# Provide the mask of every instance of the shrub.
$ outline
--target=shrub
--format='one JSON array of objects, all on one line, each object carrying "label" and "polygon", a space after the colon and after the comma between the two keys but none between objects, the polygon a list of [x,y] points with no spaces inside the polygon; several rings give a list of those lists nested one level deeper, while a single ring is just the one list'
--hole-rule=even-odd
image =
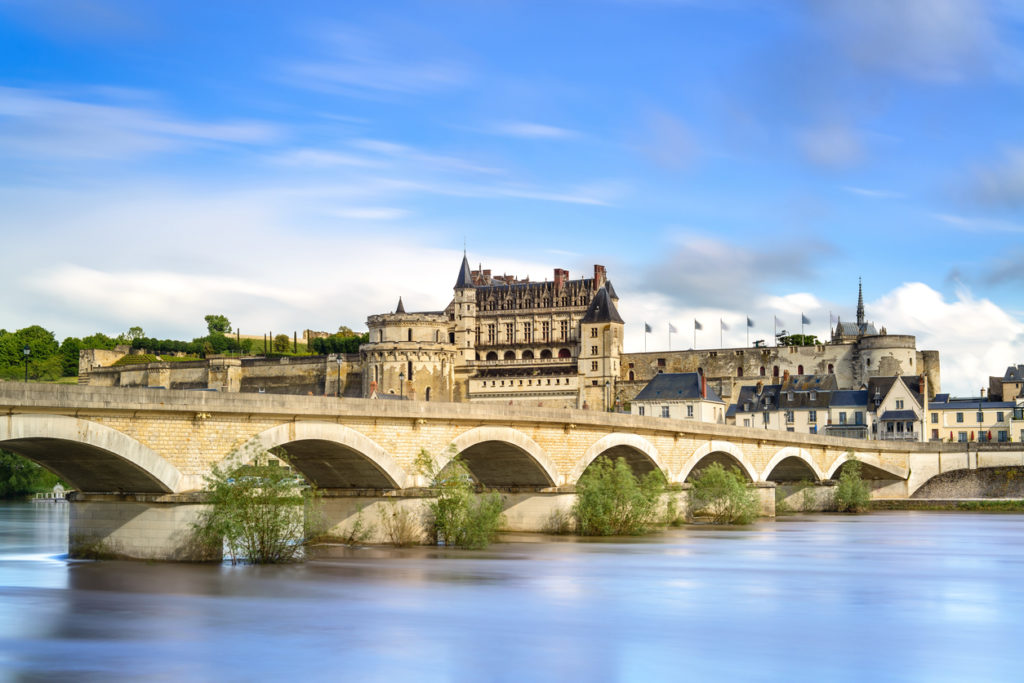
[{"label": "shrub", "polygon": [[572,510],[578,533],[585,535],[603,536],[616,535],[636,535],[647,533],[657,520],[660,500],[666,488],[666,480],[661,471],[656,469],[638,479],[625,459],[619,458],[612,460],[602,456],[589,466],[576,486],[577,498]]},{"label": "shrub", "polygon": [[396,500],[390,500],[378,507],[378,513],[384,537],[392,544],[398,547],[406,547],[418,544],[422,540],[423,530],[421,522],[411,510],[398,504]]},{"label": "shrub", "polygon": [[860,472],[860,462],[851,457],[844,465],[834,496],[836,509],[840,512],[859,513],[867,510],[870,506],[870,493],[869,488],[862,478]]},{"label": "shrub", "polygon": [[476,549],[484,548],[492,542],[503,520],[501,496],[495,492],[476,494],[476,486],[467,466],[458,456],[454,456],[443,469],[439,470],[428,452],[423,448],[417,460],[417,466],[424,475],[430,478],[436,497],[427,504],[429,521],[428,532],[433,542],[441,542],[448,546]]},{"label": "shrub", "polygon": [[757,517],[759,509],[758,501],[755,492],[748,487],[745,479],[738,469],[733,467],[728,470],[719,463],[712,463],[694,477],[689,495],[689,506],[691,515],[706,517],[714,524],[749,524]]},{"label": "shrub", "polygon": [[[307,526],[307,507],[316,508],[316,492],[300,484],[288,467],[255,464],[228,471],[215,467],[205,480],[210,506],[193,527],[198,541],[214,547],[221,546],[225,548],[233,564],[241,560],[256,564],[283,563],[301,559],[303,543],[317,532]],[[316,519],[316,509],[309,511],[309,519]]]}]

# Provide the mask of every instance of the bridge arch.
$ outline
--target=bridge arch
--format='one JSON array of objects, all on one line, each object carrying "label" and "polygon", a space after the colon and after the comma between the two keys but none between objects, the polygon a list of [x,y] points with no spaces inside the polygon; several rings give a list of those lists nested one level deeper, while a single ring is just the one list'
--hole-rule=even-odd
[{"label": "bridge arch", "polygon": [[0,419],[0,447],[20,454],[56,473],[77,489],[88,492],[171,493],[181,491],[186,479],[179,470],[153,450],[119,431],[102,424],[68,416],[52,415],[9,415]]},{"label": "bridge arch", "polygon": [[483,426],[470,429],[455,438],[439,464],[443,468],[455,453],[461,455],[474,477],[485,486],[500,487],[548,487],[556,485],[559,481],[557,469],[553,461],[539,445],[520,431],[507,427]]},{"label": "bridge arch", "polygon": [[862,476],[867,479],[880,477],[864,476],[870,474],[874,469],[876,474],[885,474],[890,476],[882,478],[900,479],[905,480],[909,477],[909,469],[883,463],[877,455],[862,453],[853,454],[846,452],[838,456],[832,464],[828,471],[828,479],[835,479],[839,470],[845,462],[854,458],[866,466],[862,472]]},{"label": "bridge arch", "polygon": [[281,447],[288,453],[290,464],[303,474],[310,482],[321,488],[399,489],[409,484],[409,475],[388,452],[370,438],[351,428],[333,422],[295,421],[272,427],[256,435],[220,462],[221,467],[232,469],[250,462],[259,452]]},{"label": "bridge arch", "polygon": [[759,482],[758,473],[752,464],[740,448],[731,442],[713,440],[697,448],[680,470],[675,481],[683,483],[705,459],[709,458],[713,461],[719,461],[729,465],[738,465],[748,479],[752,482]]},{"label": "bridge arch", "polygon": [[668,476],[667,468],[662,461],[656,448],[647,440],[639,435],[624,433],[612,433],[601,438],[590,446],[574,467],[566,480],[566,484],[575,484],[594,460],[603,455],[608,455],[613,458],[625,458],[633,470],[635,474],[641,475],[656,469],[660,469]]},{"label": "bridge arch", "polygon": [[[807,477],[797,476],[801,469],[810,472],[818,482],[827,478],[824,473],[807,450],[803,448],[792,446],[787,446],[778,451],[769,462],[761,474],[760,481],[779,480],[780,475],[783,481],[797,481]],[[776,479],[771,479],[774,472]],[[779,473],[774,471],[779,467]]]}]

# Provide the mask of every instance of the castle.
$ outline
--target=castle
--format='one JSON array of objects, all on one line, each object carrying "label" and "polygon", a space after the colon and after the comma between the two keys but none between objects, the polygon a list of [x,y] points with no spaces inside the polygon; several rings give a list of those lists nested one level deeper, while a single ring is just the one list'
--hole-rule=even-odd
[{"label": "castle", "polygon": [[940,390],[939,352],[917,350],[914,336],[888,334],[866,321],[862,290],[859,286],[856,323],[838,323],[829,342],[808,346],[753,347],[625,353],[623,347],[624,322],[616,308],[619,300],[603,266],[595,264],[592,277],[571,279],[568,270],[554,268],[553,280],[538,282],[471,268],[465,253],[453,286],[453,299],[443,311],[407,312],[401,297],[394,312],[368,316],[369,341],[355,354],[285,358],[217,358],[192,362],[135,364],[114,367],[83,350],[79,382],[112,386],[137,386],[461,402],[492,402],[602,410],[622,408],[658,373],[698,372],[726,403],[736,402],[741,387],[760,381],[776,384],[781,376],[832,375],[838,389],[860,389],[874,376],[926,376],[930,394]]}]

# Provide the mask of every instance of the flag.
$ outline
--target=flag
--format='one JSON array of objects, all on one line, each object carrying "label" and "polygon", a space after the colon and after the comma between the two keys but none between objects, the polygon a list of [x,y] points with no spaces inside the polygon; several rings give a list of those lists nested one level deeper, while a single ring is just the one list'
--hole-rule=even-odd
[{"label": "flag", "polygon": [[645,322],[644,324],[645,332],[646,333],[651,333],[652,329],[651,325]]},{"label": "flag", "polygon": [[802,313],[801,314],[801,324],[803,325],[807,325],[812,324],[810,320],[807,316]]},{"label": "flag", "polygon": [[669,333],[678,333],[678,331],[672,323],[668,324],[669,329]]},{"label": "flag", "polygon": [[723,322],[725,321],[720,319],[721,329],[727,331],[729,328],[726,323]]},{"label": "flag", "polygon": [[754,322],[751,318],[747,317],[747,327],[749,328],[753,328],[754,326]]},{"label": "flag", "polygon": [[700,322],[695,319],[694,322],[694,329],[697,330],[702,330],[703,328]]}]

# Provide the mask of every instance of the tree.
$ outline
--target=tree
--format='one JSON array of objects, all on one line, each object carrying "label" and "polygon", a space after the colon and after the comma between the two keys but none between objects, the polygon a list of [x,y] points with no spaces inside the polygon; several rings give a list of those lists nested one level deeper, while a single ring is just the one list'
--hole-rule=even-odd
[{"label": "tree", "polygon": [[778,346],[813,346],[821,344],[815,335],[789,334],[791,335],[780,334],[777,338],[777,342]]},{"label": "tree", "polygon": [[427,505],[429,536],[436,542],[441,542],[448,546],[476,549],[483,549],[492,542],[503,520],[501,495],[495,492],[477,494],[475,483],[468,468],[458,455],[454,455],[444,467],[439,470],[430,454],[424,448],[416,460],[418,470],[430,480],[435,496]]},{"label": "tree", "polygon": [[139,326],[131,326],[127,332],[120,334],[118,340],[122,342],[130,344],[145,337],[145,334],[143,328]]},{"label": "tree", "polygon": [[756,495],[747,485],[746,480],[737,467],[726,468],[718,462],[713,462],[693,477],[688,499],[690,515],[707,517],[713,524],[748,524],[756,518],[758,511],[758,503]]},{"label": "tree", "polygon": [[53,486],[61,481],[56,475],[35,463],[11,452],[0,450],[0,498],[9,498],[22,497],[35,493],[51,490]]},{"label": "tree", "polygon": [[216,467],[206,479],[209,507],[194,526],[198,542],[212,548],[225,547],[232,562],[245,561],[255,564],[267,564],[291,562],[301,559],[303,545],[314,532],[306,524],[307,508],[315,509],[316,491],[303,485],[290,468],[266,464],[266,453],[257,453],[254,461],[261,464],[246,465],[230,472]]},{"label": "tree", "polygon": [[625,459],[600,457],[587,468],[576,487],[577,499],[572,509],[579,534],[597,536],[622,535],[638,535],[648,532],[657,519],[659,503],[667,484],[662,472],[658,468],[638,479]]},{"label": "tree", "polygon": [[217,314],[209,314],[204,317],[207,324],[207,329],[210,334],[230,334],[232,330],[230,322],[226,316]]},{"label": "tree", "polygon": [[273,337],[273,351],[279,353],[285,353],[288,351],[291,341],[287,334],[281,333]]},{"label": "tree", "polygon": [[62,367],[62,376],[67,377],[72,377],[77,376],[79,368],[79,358],[82,347],[82,340],[74,337],[68,337],[61,343],[59,352],[61,357]]},{"label": "tree", "polygon": [[866,511],[870,506],[870,491],[868,486],[861,476],[861,463],[851,456],[843,465],[838,484],[836,488],[835,497],[836,509],[840,512],[858,513]]},{"label": "tree", "polygon": [[350,327],[344,325],[340,325],[338,329],[336,336],[345,337],[349,337],[357,335]]},{"label": "tree", "polygon": [[97,349],[112,350],[117,344],[116,340],[100,332],[94,334],[81,339],[81,348],[86,349]]}]

